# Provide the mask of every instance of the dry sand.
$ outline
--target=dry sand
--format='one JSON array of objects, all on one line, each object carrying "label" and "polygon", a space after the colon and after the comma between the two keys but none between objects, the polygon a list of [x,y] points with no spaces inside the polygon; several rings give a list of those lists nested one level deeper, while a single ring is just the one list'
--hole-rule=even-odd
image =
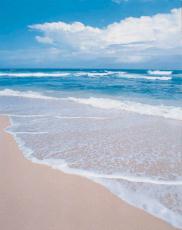
[{"label": "dry sand", "polygon": [[162,221],[144,212],[125,203],[101,186],[85,178],[73,175],[68,175],[56,170],[51,169],[47,166],[35,164],[30,161],[25,159],[17,146],[15,141],[12,136],[2,130],[9,125],[8,119],[4,117],[0,117],[0,229],[3,230],[88,230],[169,230],[174,228]]}]

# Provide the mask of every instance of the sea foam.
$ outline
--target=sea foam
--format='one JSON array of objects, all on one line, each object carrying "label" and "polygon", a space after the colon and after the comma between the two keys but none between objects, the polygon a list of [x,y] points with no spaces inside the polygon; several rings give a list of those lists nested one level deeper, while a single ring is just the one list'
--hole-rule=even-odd
[{"label": "sea foam", "polygon": [[171,106],[157,105],[152,105],[129,101],[122,101],[105,98],[97,98],[93,97],[87,98],[76,98],[70,97],[69,99],[78,103],[84,104],[103,109],[116,109],[123,110],[125,111],[138,113],[144,115],[160,116],[161,117],[174,119],[178,120],[182,120],[182,108],[178,107]]},{"label": "sea foam", "polygon": [[5,77],[5,76],[12,77],[62,77],[70,75],[70,73],[66,73],[54,72],[44,73],[46,72],[23,72],[25,73],[21,72],[20,73],[6,72],[2,72],[1,71],[0,76]]},{"label": "sea foam", "polygon": [[174,72],[172,71],[168,71],[154,70],[150,70],[149,69],[148,74],[153,75],[170,75]]}]

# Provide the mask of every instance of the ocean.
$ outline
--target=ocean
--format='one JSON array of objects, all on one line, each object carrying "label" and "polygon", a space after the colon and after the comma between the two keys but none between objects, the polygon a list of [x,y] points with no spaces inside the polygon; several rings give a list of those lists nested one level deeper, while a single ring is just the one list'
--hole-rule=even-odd
[{"label": "ocean", "polygon": [[182,70],[150,70],[74,69],[2,69],[0,73],[0,114],[9,116],[12,125],[6,130],[14,136],[25,157],[36,163],[45,164],[64,172],[84,176],[104,186],[114,194],[127,202],[152,214],[162,219],[176,227],[182,228]]}]

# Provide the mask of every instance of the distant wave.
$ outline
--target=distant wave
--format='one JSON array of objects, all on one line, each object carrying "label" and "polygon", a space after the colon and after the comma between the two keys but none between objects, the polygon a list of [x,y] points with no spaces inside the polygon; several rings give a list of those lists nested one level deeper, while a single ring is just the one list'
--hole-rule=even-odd
[{"label": "distant wave", "polygon": [[148,73],[149,75],[138,74],[134,73],[129,73],[121,71],[106,71],[102,72],[82,71],[77,71],[75,72],[0,72],[0,77],[45,77],[62,77],[71,76],[80,77],[84,76],[91,77],[104,77],[111,76],[115,77],[140,79],[153,80],[170,80],[173,78],[170,76],[172,73],[172,71],[148,71]]},{"label": "distant wave", "polygon": [[[72,75],[76,76],[80,76],[95,77],[104,77],[109,76],[113,77],[130,78],[138,79],[155,80],[170,80],[173,78],[170,76],[166,76],[167,74],[160,74],[160,76],[154,73],[154,76],[148,75],[139,74],[133,73],[129,73],[121,71],[108,71],[104,72],[77,72]],[[163,76],[161,75],[165,75]]]},{"label": "distant wave", "polygon": [[[104,77],[108,76],[115,77],[125,78],[138,79],[155,80],[170,80],[173,78],[170,76],[166,76],[167,74],[162,74],[159,76],[156,75],[158,74],[152,74],[155,76],[139,74],[133,73],[129,73],[121,71],[108,71],[106,72],[100,72],[102,73],[96,72],[78,72],[74,73],[74,76],[80,76],[97,77]],[[165,75],[163,76],[161,75]]]},{"label": "distant wave", "polygon": [[116,72],[114,71],[98,72],[89,72],[83,71],[85,72],[76,72],[72,75],[77,76],[81,76],[96,77],[101,77],[108,76],[116,74]]},{"label": "distant wave", "polygon": [[138,113],[144,115],[160,116],[161,117],[174,119],[178,120],[182,120],[182,108],[178,107],[171,106],[157,105],[152,105],[135,102],[129,101],[122,101],[110,99],[102,98],[97,98],[93,97],[87,98],[76,98],[70,97],[69,99],[75,102],[79,103],[84,104],[103,109],[116,109],[123,110],[125,111]]},{"label": "distant wave", "polygon": [[52,97],[43,95],[37,92],[31,91],[20,91],[8,89],[5,89],[0,91],[0,96],[6,96],[21,97],[28,98],[39,99],[43,99],[56,100],[57,98]]},{"label": "distant wave", "polygon": [[77,72],[78,71],[74,72],[41,72],[21,72],[17,73],[13,72],[0,72],[0,76],[17,77],[62,77],[72,75],[77,77],[82,76],[95,77],[99,77],[111,75],[115,74],[116,73],[112,71],[100,72],[91,72],[83,71]]},{"label": "distant wave", "polygon": [[149,69],[148,74],[153,75],[170,75],[174,72],[170,71],[166,71],[154,70],[150,70]]},{"label": "distant wave", "polygon": [[13,72],[0,72],[0,76],[17,77],[62,77],[72,75],[77,77],[81,76],[96,77],[98,77],[107,76],[112,75],[117,73],[112,71],[98,72],[80,71],[81,72],[77,71],[73,72],[46,72],[21,72],[17,73]]},{"label": "distant wave", "polygon": [[16,77],[62,77],[70,75],[70,73],[66,73],[52,72],[47,73],[43,72],[45,73],[41,72],[33,72],[17,73],[12,73],[14,72],[10,73],[12,72],[5,73],[1,72],[0,75],[1,76]]},{"label": "distant wave", "polygon": [[122,73],[118,73],[116,76],[123,78],[129,78],[133,79],[132,78],[136,79],[140,79],[153,80],[166,80],[164,81],[169,80],[173,79],[172,78],[171,76],[150,76],[139,74],[134,74]]}]

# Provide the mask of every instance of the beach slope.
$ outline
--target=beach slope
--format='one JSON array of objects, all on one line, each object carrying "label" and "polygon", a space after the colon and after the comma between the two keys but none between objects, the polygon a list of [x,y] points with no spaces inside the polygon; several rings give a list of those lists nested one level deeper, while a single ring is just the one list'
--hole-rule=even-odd
[{"label": "beach slope", "polygon": [[7,230],[123,230],[169,230],[174,228],[162,221],[146,213],[123,202],[108,191],[103,187],[85,178],[72,175],[68,175],[56,170],[51,169],[47,166],[35,164],[30,161],[25,159],[17,146],[15,141],[12,136],[3,130],[9,125],[8,117],[0,117],[0,229]]}]

